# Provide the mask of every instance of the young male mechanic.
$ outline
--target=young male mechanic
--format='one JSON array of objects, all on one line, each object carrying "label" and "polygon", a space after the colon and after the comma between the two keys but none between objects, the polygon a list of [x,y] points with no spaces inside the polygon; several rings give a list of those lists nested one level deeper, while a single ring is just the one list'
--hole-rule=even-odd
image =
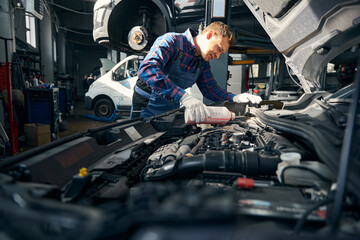
[{"label": "young male mechanic", "polygon": [[213,22],[197,35],[190,29],[181,34],[175,33],[167,33],[157,38],[146,57],[141,63],[138,74],[139,78],[134,90],[133,101],[133,107],[136,109],[142,109],[140,116],[145,118],[175,109],[181,106],[185,106],[185,116],[191,120],[196,122],[203,121],[205,117],[209,115],[206,105],[197,99],[185,92],[185,89],[190,87],[196,83],[204,96],[209,99],[215,101],[231,101],[239,103],[247,103],[245,102],[259,103],[262,98],[246,93],[235,95],[219,87],[214,79],[210,67],[209,60],[216,58],[217,59],[229,49],[229,47],[235,43],[235,37],[227,25],[221,22]]}]

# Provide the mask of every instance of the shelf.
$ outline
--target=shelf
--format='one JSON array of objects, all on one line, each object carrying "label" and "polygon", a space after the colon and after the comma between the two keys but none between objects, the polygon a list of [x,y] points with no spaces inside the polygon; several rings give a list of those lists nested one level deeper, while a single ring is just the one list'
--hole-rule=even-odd
[{"label": "shelf", "polygon": [[[17,52],[16,52],[18,56],[20,61],[19,61],[23,72],[24,78],[25,81],[29,81],[30,82],[34,73],[36,74],[39,73],[41,77],[42,73],[42,69],[40,55],[38,52],[29,52],[21,50],[17,50]],[[38,80],[42,80],[41,78]]]}]

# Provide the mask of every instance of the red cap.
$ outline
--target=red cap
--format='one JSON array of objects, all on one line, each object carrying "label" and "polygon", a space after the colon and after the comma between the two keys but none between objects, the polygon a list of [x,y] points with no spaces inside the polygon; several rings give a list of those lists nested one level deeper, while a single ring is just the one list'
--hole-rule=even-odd
[{"label": "red cap", "polygon": [[238,177],[237,180],[237,186],[240,188],[253,188],[254,186],[254,180],[249,178],[244,178]]}]

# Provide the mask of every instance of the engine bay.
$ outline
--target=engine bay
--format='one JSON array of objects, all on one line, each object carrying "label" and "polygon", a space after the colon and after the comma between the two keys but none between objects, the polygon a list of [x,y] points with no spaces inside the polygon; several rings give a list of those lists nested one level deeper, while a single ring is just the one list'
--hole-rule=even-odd
[{"label": "engine bay", "polygon": [[[150,236],[173,239],[195,238],[202,239],[220,239],[229,238],[244,239],[253,238],[266,239],[295,237],[328,239],[329,234],[328,223],[331,218],[338,173],[332,167],[333,160],[328,157],[338,158],[341,151],[342,129],[332,120],[319,114],[318,122],[309,120],[317,101],[327,96],[316,94],[311,97],[305,110],[298,111],[293,109],[279,113],[269,105],[250,107],[225,125],[197,125],[185,123],[183,109],[170,112],[145,120],[140,119],[126,120],[71,136],[43,146],[1,162],[2,214],[8,219],[5,223],[8,235],[28,239],[68,238],[78,234],[80,239],[112,239],[120,237],[130,239],[146,239]],[[349,193],[345,198],[339,230],[333,235],[334,239],[356,239],[359,235],[359,211],[356,193]],[[227,108],[237,112],[237,105],[228,103]],[[27,226],[26,236],[23,230],[22,221]],[[273,125],[270,120],[276,117],[277,121]]]}]

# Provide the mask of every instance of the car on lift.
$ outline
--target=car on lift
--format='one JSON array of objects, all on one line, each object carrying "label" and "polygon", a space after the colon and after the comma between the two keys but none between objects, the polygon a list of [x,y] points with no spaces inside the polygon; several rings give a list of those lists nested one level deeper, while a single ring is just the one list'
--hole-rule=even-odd
[{"label": "car on lift", "polygon": [[[205,19],[205,13],[210,3],[205,0],[105,0],[97,0],[94,6],[93,29],[93,35],[94,41],[108,48],[128,53],[134,53],[138,54],[148,50],[156,38],[167,32],[184,32],[187,28],[191,28],[195,30],[201,29],[201,22],[204,23]],[[236,32],[240,45],[259,47],[274,48],[265,32],[245,5],[242,0],[229,0],[231,3],[231,26]]]},{"label": "car on lift", "polygon": [[[266,240],[305,239],[358,240],[360,236],[360,113],[360,49],[360,1],[346,0],[288,0],[291,7],[285,10],[278,0],[243,0],[267,31],[273,42],[282,53],[304,89],[304,93],[297,101],[283,102],[279,105],[263,102],[258,107],[228,102],[222,103],[236,114],[236,118],[223,125],[198,125],[185,123],[183,109],[178,109],[148,118],[124,119],[118,122],[73,135],[2,160],[0,164],[0,239],[132,239],[253,239]],[[333,92],[321,90],[322,74],[328,62],[338,63],[345,61],[349,64],[356,66],[352,75],[353,82]]]}]

